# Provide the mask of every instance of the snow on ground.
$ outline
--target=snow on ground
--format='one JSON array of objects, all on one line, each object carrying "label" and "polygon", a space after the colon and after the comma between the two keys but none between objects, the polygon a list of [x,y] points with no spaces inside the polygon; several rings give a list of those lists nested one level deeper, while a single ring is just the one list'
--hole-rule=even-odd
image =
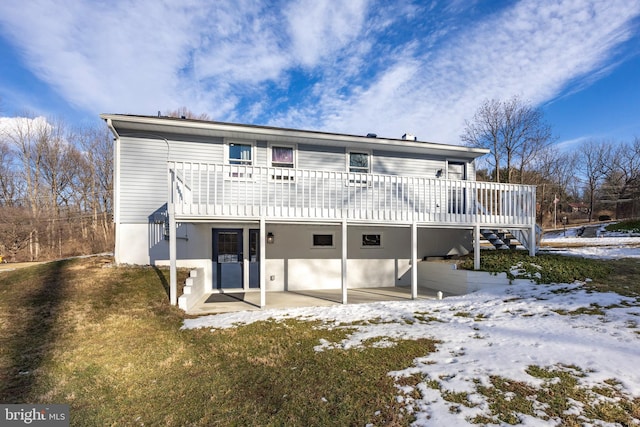
[{"label": "snow on ground", "polygon": [[596,231],[597,237],[579,237],[578,234],[579,227],[575,227],[546,233],[542,239],[542,246],[541,251],[556,254],[582,256],[582,257],[608,259],[629,258],[640,258],[640,235],[631,233],[613,232],[608,232],[604,230],[604,225]]},{"label": "snow on ground", "polygon": [[[388,373],[396,378],[418,374],[425,380],[419,384],[420,398],[411,397],[412,388],[399,388],[398,400],[417,416],[416,425],[469,425],[468,420],[477,415],[489,415],[488,402],[475,391],[475,380],[487,386],[491,376],[496,375],[538,386],[542,381],[527,374],[526,370],[531,364],[542,367],[577,366],[583,371],[582,383],[586,386],[602,385],[606,379],[618,379],[626,395],[640,396],[639,344],[640,304],[634,299],[611,293],[590,293],[581,288],[581,283],[569,284],[538,285],[522,280],[514,284],[441,300],[423,300],[337,306],[244,312],[217,315],[185,320],[184,328],[229,328],[270,318],[280,320],[292,318],[323,321],[328,328],[358,322],[351,334],[342,342],[319,341],[315,351],[329,351],[334,348],[357,348],[365,344],[382,346],[393,345],[393,340],[427,338],[438,340],[437,351],[414,360],[413,366],[399,366],[397,371]],[[443,399],[443,391],[468,393],[470,401],[479,404],[472,408],[461,406],[451,410],[453,404]],[[607,308],[604,315],[576,315],[560,314],[596,305]],[[522,417],[523,425],[556,425],[538,418]],[[431,388],[427,384],[430,379],[440,383],[441,391]]]},{"label": "snow on ground", "polygon": [[[283,320],[287,319],[320,320],[328,328],[348,326],[353,331],[343,342],[319,341],[315,351],[330,351],[335,348],[351,349],[365,345],[392,346],[395,340],[427,338],[439,341],[436,351],[415,359],[412,366],[401,366],[389,374],[400,383],[402,378],[417,374],[423,379],[417,386],[417,399],[413,386],[399,386],[397,400],[416,416],[416,426],[472,425],[469,420],[478,415],[492,416],[486,397],[477,392],[477,384],[489,385],[491,376],[498,376],[540,387],[543,380],[527,374],[527,368],[533,365],[550,369],[562,369],[574,372],[584,387],[602,386],[606,380],[614,379],[620,382],[619,391],[629,398],[640,397],[640,306],[640,300],[611,293],[588,292],[581,283],[541,285],[519,280],[510,285],[496,287],[466,295],[436,300],[422,300],[230,313],[185,320],[183,328],[228,328],[268,319]],[[640,257],[640,242],[637,237],[600,237],[587,240],[575,237],[553,236],[545,241],[575,239],[588,246],[557,249],[576,255],[604,258]],[[539,418],[521,414],[521,426],[559,425],[559,420],[546,418],[541,411]],[[469,407],[452,403],[442,397],[448,392],[463,392],[475,406]],[[580,401],[570,410],[582,416],[586,425],[611,425],[584,415]],[[604,314],[570,314],[577,310],[599,308]],[[634,419],[634,425],[640,425],[640,419]],[[533,401],[543,410],[544,404]],[[431,386],[439,383],[439,390]]]}]

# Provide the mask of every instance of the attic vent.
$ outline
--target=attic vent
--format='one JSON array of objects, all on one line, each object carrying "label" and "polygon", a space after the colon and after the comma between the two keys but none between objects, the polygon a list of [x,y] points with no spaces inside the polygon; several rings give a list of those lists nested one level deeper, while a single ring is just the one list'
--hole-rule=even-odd
[{"label": "attic vent", "polygon": [[413,141],[417,141],[417,137],[415,135],[407,133],[405,133],[402,137],[403,140]]},{"label": "attic vent", "polygon": [[365,136],[368,138],[377,138],[377,134],[373,133],[369,133]]}]

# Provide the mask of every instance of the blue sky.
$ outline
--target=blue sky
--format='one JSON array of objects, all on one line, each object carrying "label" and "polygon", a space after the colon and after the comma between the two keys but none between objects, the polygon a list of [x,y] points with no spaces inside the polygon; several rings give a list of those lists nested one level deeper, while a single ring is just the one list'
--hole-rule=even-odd
[{"label": "blue sky", "polygon": [[203,1],[115,0],[31,0],[27,2],[0,1],[0,116],[14,116],[26,113],[64,118],[73,124],[95,122],[99,113],[152,114],[185,106],[198,113],[205,112],[217,120],[359,134],[375,133],[385,137],[399,137],[406,132],[417,135],[419,140],[458,144],[465,125],[485,98],[506,99],[516,95],[542,109],[559,142],[568,146],[586,140],[628,141],[640,136],[640,0],[477,1],[467,0],[431,1],[302,0],[290,1],[232,0]]}]

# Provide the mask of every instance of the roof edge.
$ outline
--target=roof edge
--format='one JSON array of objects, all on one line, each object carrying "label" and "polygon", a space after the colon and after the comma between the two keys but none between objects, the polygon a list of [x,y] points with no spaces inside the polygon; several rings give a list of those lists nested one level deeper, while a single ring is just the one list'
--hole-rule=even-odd
[{"label": "roof edge", "polygon": [[275,136],[284,133],[291,137],[311,138],[322,140],[337,140],[347,142],[360,142],[384,146],[389,145],[449,151],[453,151],[479,157],[490,152],[488,149],[422,141],[413,141],[396,138],[371,137],[367,136],[288,128],[259,125],[177,118],[165,116],[150,116],[119,114],[108,114],[104,113],[99,116],[112,126],[114,121],[151,125],[157,125],[216,130],[232,132],[245,132],[249,131],[253,134]]}]

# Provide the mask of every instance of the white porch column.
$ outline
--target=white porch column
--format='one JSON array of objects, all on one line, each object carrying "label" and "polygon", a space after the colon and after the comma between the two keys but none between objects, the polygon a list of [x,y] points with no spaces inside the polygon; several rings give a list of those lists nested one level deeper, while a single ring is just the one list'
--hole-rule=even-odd
[{"label": "white porch column", "polygon": [[347,297],[348,293],[347,284],[347,233],[347,221],[343,219],[341,226],[342,255],[341,258],[341,274],[342,296],[342,303],[347,305]]},{"label": "white porch column", "polygon": [[169,204],[169,247],[170,269],[170,305],[177,305],[177,265],[176,258],[177,254],[176,241],[176,232],[175,209],[173,208],[173,204]]},{"label": "white porch column", "polygon": [[412,265],[411,270],[411,299],[417,299],[417,272],[418,266],[417,253],[417,223],[413,222],[411,226],[411,261]]},{"label": "white porch column", "polygon": [[266,223],[264,217],[261,217],[259,227],[259,274],[260,298],[260,307],[263,308],[266,306],[266,276],[265,278],[266,270],[265,262],[266,256]]},{"label": "white porch column", "polygon": [[176,229],[174,193],[174,171],[169,168],[167,176],[168,182],[167,210],[169,225],[169,248],[170,268],[169,289],[170,305],[177,305],[178,300],[177,291],[177,264],[176,260],[177,256],[176,237],[177,230]]},{"label": "white porch column", "polygon": [[480,225],[476,224],[474,227],[473,237],[474,241],[474,270],[479,270],[480,268]]},{"label": "white porch column", "polygon": [[531,205],[530,209],[531,223],[530,234],[529,241],[530,239],[529,250],[529,256],[536,256],[536,247],[537,243],[536,238],[536,230],[537,226],[536,221],[536,192],[534,188],[531,193]]},{"label": "white porch column", "polygon": [[530,241],[529,246],[529,255],[531,256],[535,256],[536,254],[536,243],[537,245],[536,238],[536,225],[534,222],[534,225],[530,228],[530,232],[529,241]]}]

